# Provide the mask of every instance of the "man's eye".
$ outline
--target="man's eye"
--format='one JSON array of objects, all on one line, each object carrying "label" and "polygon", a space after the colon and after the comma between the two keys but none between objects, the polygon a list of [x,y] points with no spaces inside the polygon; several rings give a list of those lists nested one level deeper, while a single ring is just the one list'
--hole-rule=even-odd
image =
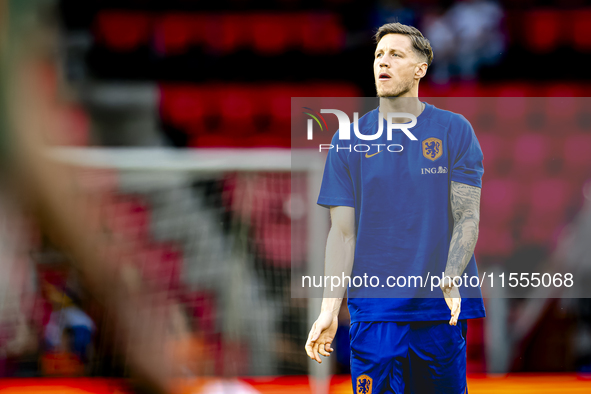
[{"label": "man's eye", "polygon": [[378,58],[382,56],[381,52],[380,54],[377,54],[376,57]]}]

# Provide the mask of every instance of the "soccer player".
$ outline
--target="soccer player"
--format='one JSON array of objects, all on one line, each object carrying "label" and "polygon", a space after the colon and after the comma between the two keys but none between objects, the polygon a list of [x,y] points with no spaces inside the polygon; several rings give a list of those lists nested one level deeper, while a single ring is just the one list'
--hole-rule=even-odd
[{"label": "soccer player", "polygon": [[[478,234],[483,154],[471,125],[463,116],[437,108],[418,99],[418,86],[433,58],[430,43],[416,28],[398,23],[381,26],[375,35],[376,43],[374,71],[379,107],[359,119],[358,127],[360,134],[375,135],[380,121],[386,131],[386,113],[406,113],[416,116],[416,125],[408,130],[418,139],[413,141],[403,132],[392,132],[389,141],[385,131],[376,141],[361,140],[351,132],[351,140],[340,140],[338,131],[331,141],[337,149],[329,149],[318,202],[321,206],[330,207],[331,226],[327,241],[325,260],[325,275],[370,276],[401,275],[406,277],[444,274],[448,278],[479,275],[473,254]],[[485,311],[479,288],[468,290],[455,280],[444,280],[430,297],[377,297],[382,289],[356,289],[349,287],[348,306],[350,313],[351,371],[354,394],[385,393],[466,393],[466,345],[467,319],[485,317]],[[337,316],[347,283],[338,295],[324,295],[320,315],[312,327],[305,348],[309,357],[321,363],[320,355],[329,357],[337,327]],[[359,152],[349,147],[358,144],[371,145],[371,151]]]}]

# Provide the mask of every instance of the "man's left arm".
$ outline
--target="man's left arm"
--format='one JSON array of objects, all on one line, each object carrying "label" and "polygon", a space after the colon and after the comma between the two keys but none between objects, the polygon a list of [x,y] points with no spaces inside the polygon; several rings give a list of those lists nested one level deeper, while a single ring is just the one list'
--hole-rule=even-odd
[{"label": "man's left arm", "polygon": [[[450,197],[452,213],[454,221],[453,229],[445,272],[445,278],[451,278],[457,276],[461,276],[473,255],[479,232],[480,204],[481,189],[478,187],[452,181]],[[458,289],[454,287],[450,280],[446,280],[441,285],[445,298],[447,304],[451,311],[451,315],[450,324],[455,325],[459,317],[461,300]]]},{"label": "man's left arm", "polygon": [[446,268],[445,275],[450,277],[461,276],[473,255],[478,236],[479,229],[481,188],[457,182],[452,181],[450,200],[454,224]]}]

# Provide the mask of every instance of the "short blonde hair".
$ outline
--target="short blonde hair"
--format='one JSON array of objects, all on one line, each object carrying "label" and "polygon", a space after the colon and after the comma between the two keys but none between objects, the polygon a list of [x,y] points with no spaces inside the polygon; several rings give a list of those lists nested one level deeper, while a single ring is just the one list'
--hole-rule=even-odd
[{"label": "short blonde hair", "polygon": [[406,25],[397,22],[395,23],[390,23],[382,25],[377,31],[374,37],[376,44],[376,46],[384,36],[388,34],[399,34],[406,35],[410,38],[413,49],[418,55],[425,58],[428,65],[430,66],[433,59],[433,52],[430,43],[419,30],[412,26]]}]

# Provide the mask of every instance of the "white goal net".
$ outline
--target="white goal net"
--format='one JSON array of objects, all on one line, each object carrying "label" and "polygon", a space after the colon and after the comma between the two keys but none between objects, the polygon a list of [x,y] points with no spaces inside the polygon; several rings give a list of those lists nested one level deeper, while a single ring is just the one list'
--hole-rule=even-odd
[{"label": "white goal net", "polygon": [[[88,225],[92,230],[108,234],[110,242],[116,245],[115,261],[109,261],[124,278],[126,285],[138,290],[139,296],[152,301],[137,321],[148,322],[160,303],[166,304],[167,330],[172,333],[174,350],[183,373],[190,375],[232,376],[308,374],[311,366],[303,349],[312,318],[317,317],[319,301],[292,297],[290,282],[291,272],[323,273],[323,250],[328,229],[328,212],[315,204],[323,164],[316,160],[293,166],[290,150],[272,149],[252,150],[96,149],[64,149],[51,150],[51,157],[71,169],[80,198],[87,200]],[[134,328],[134,336],[155,329],[149,324]],[[99,340],[95,363],[105,362]],[[326,376],[328,369],[325,365],[314,374]],[[153,341],[155,336],[147,333],[144,340]],[[104,332],[99,334],[107,335],[108,322],[104,322]]]}]

